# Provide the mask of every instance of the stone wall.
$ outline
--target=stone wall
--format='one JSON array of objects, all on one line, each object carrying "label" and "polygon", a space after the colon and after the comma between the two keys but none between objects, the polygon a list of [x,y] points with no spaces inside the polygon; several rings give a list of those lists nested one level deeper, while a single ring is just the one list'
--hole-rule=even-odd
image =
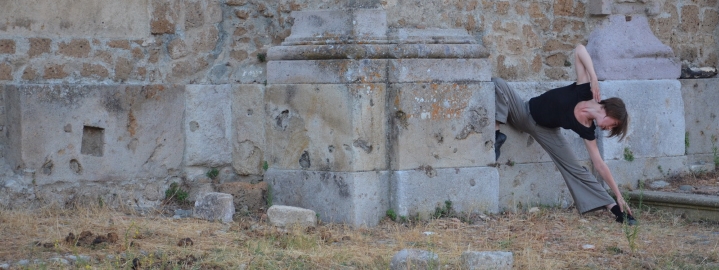
[{"label": "stone wall", "polygon": [[[428,1],[424,0],[354,1],[285,0],[281,1],[235,0],[189,0],[168,2],[157,0],[136,0],[119,2],[106,0],[90,6],[81,1],[34,0],[32,5],[25,1],[13,0],[0,3],[0,17],[7,18],[0,22],[0,83],[168,83],[193,84],[262,83],[266,81],[266,67],[263,56],[269,47],[278,45],[289,35],[293,20],[290,12],[299,10],[334,9],[356,6],[378,7],[387,10],[389,28],[464,28],[489,50],[492,69],[496,75],[514,81],[571,80],[571,50],[576,43],[586,43],[588,35],[608,14],[638,13],[647,16],[652,29],[661,42],[670,46],[685,66],[718,66],[717,51],[719,47],[719,7],[716,0],[653,0],[649,1],[601,0],[506,1],[462,0]],[[596,1],[608,6],[606,14],[591,10]],[[63,10],[81,10],[85,12],[69,12],[61,19],[53,14]]]},{"label": "stone wall", "polygon": [[[462,98],[489,93],[492,85],[466,86],[468,80],[488,81],[489,74],[505,78],[527,95],[574,79],[572,53],[575,43],[586,43],[590,33],[613,15],[626,15],[625,20],[643,16],[660,42],[669,46],[684,66],[717,66],[719,46],[719,6],[716,0],[543,0],[539,1],[435,0],[290,0],[270,1],[248,0],[127,0],[123,1],[13,0],[0,2],[0,114],[1,194],[16,194],[20,197],[0,196],[0,205],[6,206],[29,201],[105,200],[148,206],[159,203],[169,182],[185,181],[195,192],[212,189],[212,182],[204,176],[208,168],[220,168],[218,182],[257,181],[281,168],[302,169],[302,158],[285,154],[307,142],[298,136],[277,140],[269,129],[287,120],[274,104],[292,103],[281,94],[304,90],[309,103],[327,104],[326,88],[297,87],[305,77],[282,83],[268,71],[269,49],[278,47],[291,36],[292,11],[379,7],[387,11],[387,28],[424,30],[462,28],[487,51],[475,68],[483,70],[482,79],[451,70],[442,76],[464,75],[428,94],[464,104]],[[468,186],[464,193],[477,188],[473,175],[491,175],[493,193],[484,195],[501,208],[521,203],[571,205],[566,189],[549,189],[544,182],[529,181],[528,174],[559,179],[553,165],[526,135],[511,134],[524,143],[507,147],[502,157],[517,156],[496,170],[485,167],[491,160],[492,145],[485,139],[476,158],[468,140],[442,140],[442,130],[451,130],[457,122],[425,120],[421,114],[410,122],[418,133],[430,129],[426,137],[400,135],[397,149],[373,148],[360,136],[344,143],[329,134],[317,139],[337,147],[307,152],[307,167],[316,171],[311,173],[293,172],[308,179],[329,179],[321,172],[329,168],[354,172],[346,178],[347,185],[365,188],[364,178],[378,179],[378,192],[371,197],[352,198],[354,207],[357,201],[372,202],[373,213],[365,214],[358,208],[354,217],[335,216],[359,222],[361,216],[373,216],[392,203],[375,199],[394,195],[381,193],[399,187],[411,187],[416,179],[430,183],[432,173]],[[602,146],[611,156],[613,169],[636,174],[622,174],[623,185],[659,175],[658,167],[680,170],[686,163],[711,162],[711,140],[717,125],[707,100],[713,100],[716,81],[681,81],[683,107],[673,103],[668,107],[684,111],[687,138],[686,157],[676,151],[682,135],[672,130],[671,144],[659,149],[633,141],[643,165],[639,171],[616,154],[627,146],[617,144]],[[388,75],[399,84],[367,84],[388,93],[406,93],[398,103],[411,109],[413,94],[437,87],[436,78],[426,81],[417,80],[414,60],[404,60],[404,69]],[[304,124],[309,128],[321,128],[314,119],[356,119],[354,127],[337,123],[337,132],[373,131],[366,136],[382,137],[377,126],[365,126],[360,110],[339,102],[321,112],[311,106],[304,113],[313,117]],[[344,95],[359,94],[365,85],[355,81],[366,74],[339,74],[317,77],[346,87],[334,94],[337,99],[362,107],[369,101],[360,98],[354,103]],[[83,151],[84,136],[105,132],[104,148]],[[413,141],[419,139],[454,146],[423,157],[435,144],[413,148]],[[676,82],[655,82],[672,86],[668,99],[678,98]],[[392,199],[415,204],[411,191]],[[635,82],[604,82],[603,87],[631,85]],[[583,147],[580,139],[572,138],[573,149]],[[378,91],[369,104],[387,97]],[[415,84],[409,91],[397,88],[408,82]],[[530,148],[529,154],[512,156],[522,148]],[[338,166],[347,160],[357,160],[348,168]],[[357,62],[359,67],[368,68],[371,61]],[[347,113],[340,117],[331,113],[342,110]],[[491,102],[488,98],[482,108],[489,109]],[[384,108],[382,121],[390,121]],[[401,171],[373,173],[394,168]],[[434,164],[434,156],[445,158]],[[387,181],[396,186],[385,189]]]}]

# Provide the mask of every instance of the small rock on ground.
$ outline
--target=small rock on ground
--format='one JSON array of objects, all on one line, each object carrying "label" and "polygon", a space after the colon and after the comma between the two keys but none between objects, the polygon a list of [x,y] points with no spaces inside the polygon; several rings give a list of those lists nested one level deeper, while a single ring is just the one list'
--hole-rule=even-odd
[{"label": "small rock on ground", "polygon": [[421,270],[426,269],[439,269],[439,260],[438,255],[432,252],[424,250],[414,249],[403,249],[396,254],[392,259],[390,265],[390,270],[411,269],[417,269]]},{"label": "small rock on ground", "polygon": [[669,183],[665,181],[659,180],[661,181],[655,181],[650,184],[650,188],[654,189],[658,189],[663,188],[669,186]]},{"label": "small rock on ground", "polygon": [[491,269],[504,270],[509,270],[513,269],[513,253],[509,252],[493,251],[478,252],[476,251],[466,251],[461,256],[462,269],[479,270],[487,270]]}]

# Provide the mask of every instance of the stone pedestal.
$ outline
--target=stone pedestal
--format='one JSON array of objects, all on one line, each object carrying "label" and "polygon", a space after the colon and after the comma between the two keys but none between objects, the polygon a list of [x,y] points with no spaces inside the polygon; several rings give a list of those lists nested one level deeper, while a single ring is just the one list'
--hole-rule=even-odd
[{"label": "stone pedestal", "polygon": [[272,187],[275,203],[309,208],[317,212],[322,220],[372,226],[384,216],[387,209],[395,209],[401,215],[428,214],[447,199],[462,210],[478,212],[497,212],[497,169],[486,166],[493,163],[493,127],[494,97],[488,52],[463,29],[387,29],[385,11],[350,9],[294,12],[295,23],[291,34],[281,45],[268,50],[268,86],[265,98],[267,156],[269,167],[266,177]]}]

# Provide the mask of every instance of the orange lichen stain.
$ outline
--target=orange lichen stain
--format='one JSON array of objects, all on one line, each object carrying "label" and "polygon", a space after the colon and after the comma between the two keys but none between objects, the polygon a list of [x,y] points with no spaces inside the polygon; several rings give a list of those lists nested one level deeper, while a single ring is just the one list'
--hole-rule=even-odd
[{"label": "orange lichen stain", "polygon": [[143,90],[146,99],[151,99],[160,100],[160,97],[159,92],[161,92],[165,90],[165,89],[163,85],[151,85],[143,88]]},{"label": "orange lichen stain", "polygon": [[461,116],[465,110],[471,97],[471,93],[465,85],[454,84],[450,86],[437,84],[429,84],[428,91],[419,91],[415,98],[417,110],[408,116],[408,118],[415,117],[419,117],[423,119],[427,119],[456,118]]},{"label": "orange lichen stain", "polygon": [[128,114],[128,120],[127,129],[131,136],[134,136],[136,132],[137,126],[137,122],[132,110],[130,110]]}]

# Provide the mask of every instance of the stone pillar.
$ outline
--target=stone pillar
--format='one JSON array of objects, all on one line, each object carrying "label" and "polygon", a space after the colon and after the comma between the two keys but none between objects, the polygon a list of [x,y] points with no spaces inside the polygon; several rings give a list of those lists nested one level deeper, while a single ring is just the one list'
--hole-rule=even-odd
[{"label": "stone pillar", "polygon": [[458,211],[497,211],[497,173],[495,168],[486,166],[493,163],[493,124],[494,98],[487,51],[462,29],[387,29],[385,11],[376,8],[292,12],[295,19],[291,34],[281,45],[268,50],[268,85],[265,96],[267,158],[269,167],[264,179],[272,186],[273,203],[304,207],[316,211],[322,220],[372,226],[378,223],[388,209],[394,209],[400,215],[427,214],[450,199]]}]

